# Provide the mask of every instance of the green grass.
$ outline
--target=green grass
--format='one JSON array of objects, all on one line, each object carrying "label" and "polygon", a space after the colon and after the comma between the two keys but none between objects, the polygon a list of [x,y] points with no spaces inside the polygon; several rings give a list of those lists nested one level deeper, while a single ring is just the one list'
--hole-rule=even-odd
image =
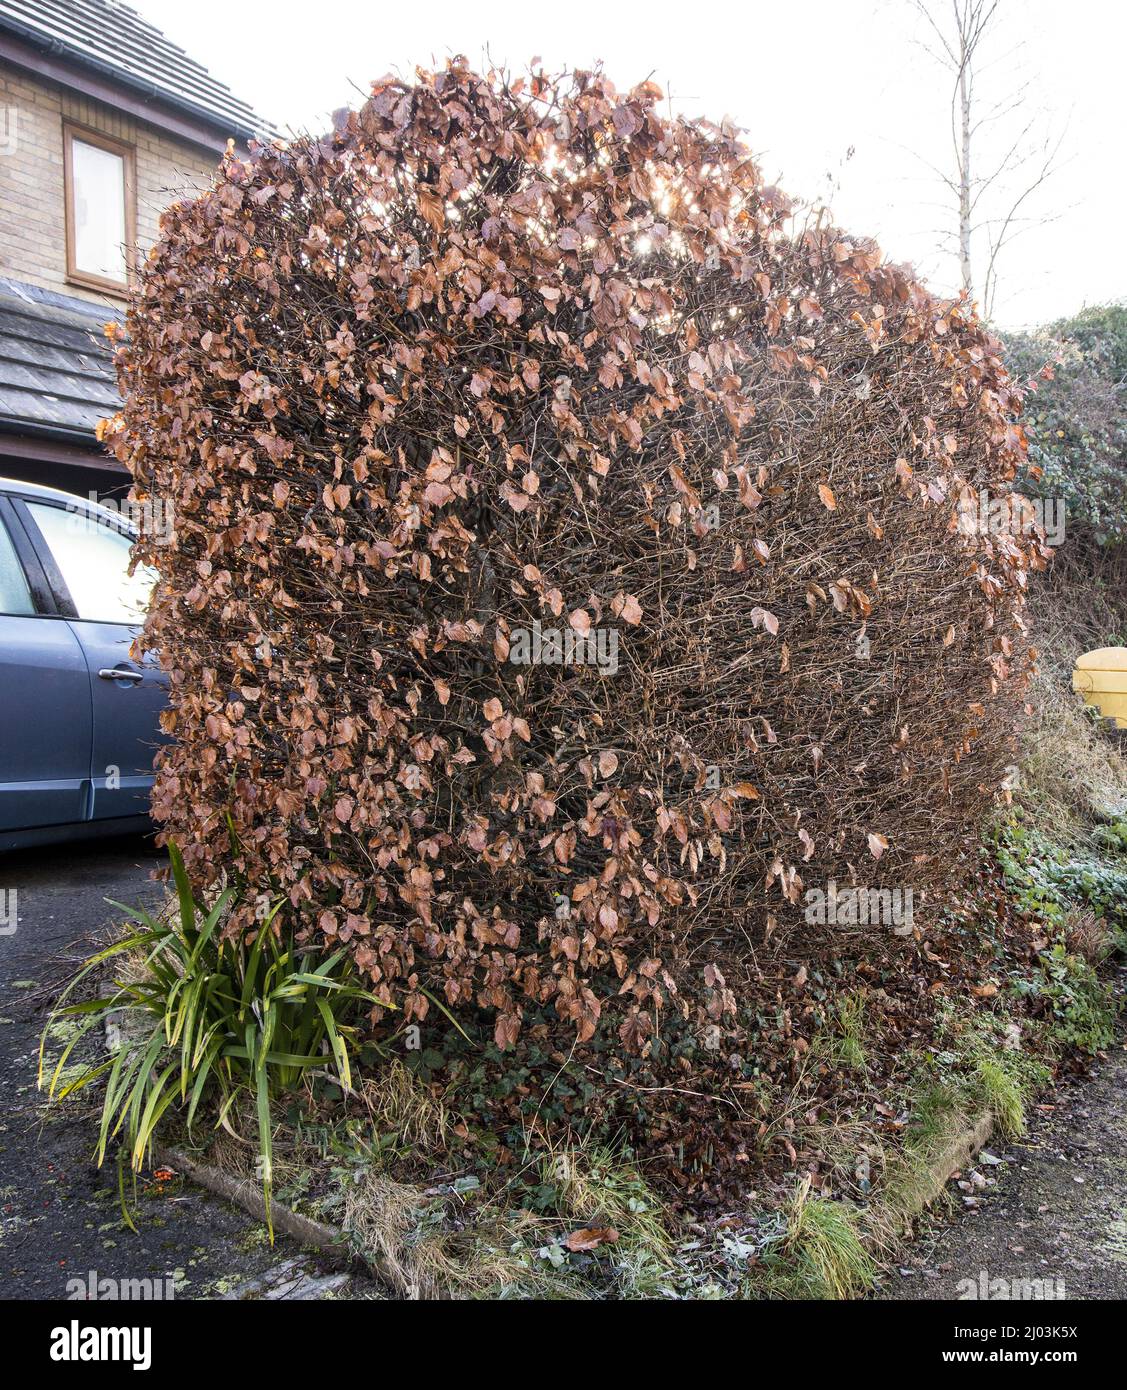
[{"label": "green grass", "polygon": [[901,1148],[889,1161],[880,1196],[880,1210],[872,1222],[879,1244],[888,1245],[902,1237],[920,1212],[945,1194],[947,1181],[959,1161],[970,1123],[966,1096],[958,1089],[941,1082],[933,1082],[919,1089],[912,1111],[912,1118]]},{"label": "green grass", "polygon": [[811,1195],[808,1178],[798,1185],[786,1211],[786,1235],[748,1280],[745,1292],[747,1297],[795,1300],[846,1300],[860,1297],[872,1284],[878,1267],[866,1247],[859,1211],[849,1203]]},{"label": "green grass", "polygon": [[852,991],[835,1002],[830,1027],[827,1033],[819,1040],[827,1056],[837,1065],[860,1072],[867,1072],[868,1064],[864,1041],[866,1004],[864,994],[860,991]]},{"label": "green grass", "polygon": [[1024,1088],[1012,1068],[1007,1067],[1004,1060],[996,1056],[982,1055],[976,1059],[973,1085],[982,1102],[990,1111],[1001,1134],[1008,1140],[1020,1138],[1026,1131]]}]

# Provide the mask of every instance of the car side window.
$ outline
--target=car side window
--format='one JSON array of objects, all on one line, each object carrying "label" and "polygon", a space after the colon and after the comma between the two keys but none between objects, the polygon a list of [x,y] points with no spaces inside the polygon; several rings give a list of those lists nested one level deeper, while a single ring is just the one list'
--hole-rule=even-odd
[{"label": "car side window", "polygon": [[28,583],[14,546],[2,520],[0,520],[0,615],[17,616],[31,616],[36,613]]},{"label": "car side window", "polygon": [[85,512],[28,500],[26,505],[53,556],[81,619],[135,625],[143,621],[157,575],[149,566],[139,565],[131,576],[129,572],[131,539]]}]

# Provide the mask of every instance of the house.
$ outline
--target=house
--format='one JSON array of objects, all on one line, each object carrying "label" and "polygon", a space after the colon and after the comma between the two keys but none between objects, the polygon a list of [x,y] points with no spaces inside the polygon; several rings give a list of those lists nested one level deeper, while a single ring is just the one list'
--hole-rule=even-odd
[{"label": "house", "polygon": [[0,0],[0,475],[61,487],[81,495],[116,496],[128,489],[128,474],[97,444],[95,425],[119,406],[105,322],[120,317],[138,264],[156,237],[163,207],[206,186],[229,139],[242,148],[251,137],[273,133],[243,101],[133,10],[115,0]]}]

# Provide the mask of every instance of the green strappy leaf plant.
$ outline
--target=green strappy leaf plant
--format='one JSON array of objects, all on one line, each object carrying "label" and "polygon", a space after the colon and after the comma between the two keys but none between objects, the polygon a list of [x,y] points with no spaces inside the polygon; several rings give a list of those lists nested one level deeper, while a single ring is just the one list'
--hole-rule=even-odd
[{"label": "green strappy leaf plant", "polygon": [[[296,944],[277,918],[285,899],[275,902],[253,936],[225,937],[222,928],[236,890],[226,889],[209,909],[196,902],[179,851],[169,847],[177,904],[167,917],[117,903],[136,928],[89,959],[62,991],[40,1043],[39,1086],[59,1101],[104,1077],[105,1085],[96,1155],[99,1166],[116,1140],[135,1173],[144,1165],[160,1120],[170,1105],[180,1106],[189,1131],[205,1098],[217,1100],[217,1123],[229,1127],[231,1110],[242,1093],[253,1097],[267,1222],[273,1239],[270,1203],[273,1177],[271,1097],[296,1087],[314,1069],[326,1069],[346,1091],[352,1088],[350,1060],[361,1015],[372,1006],[390,1007],[362,986],[344,948],[324,957]],[[123,1041],[113,1052],[78,1069],[65,1069],[75,1049],[91,1031],[105,1032],[111,1021]],[[105,995],[68,1003],[81,981],[110,961],[130,964]],[[44,1051],[53,1025],[71,1019],[66,1045],[50,1070]]]}]

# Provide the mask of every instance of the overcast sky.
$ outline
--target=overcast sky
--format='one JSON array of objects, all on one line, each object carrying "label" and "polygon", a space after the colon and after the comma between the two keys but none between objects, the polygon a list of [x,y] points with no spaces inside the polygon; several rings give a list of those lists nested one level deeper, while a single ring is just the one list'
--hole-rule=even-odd
[{"label": "overcast sky", "polygon": [[[344,0],[318,5],[296,0],[132,0],[133,5],[271,121],[284,129],[323,129],[335,107],[358,104],[371,80],[391,71],[405,75],[457,53],[522,69],[537,56],[552,70],[601,62],[620,90],[652,74],[683,114],[733,117],[760,158],[765,175],[799,197],[829,198],[838,221],[853,233],[873,235],[893,259],[911,261],[938,291],[954,287],[955,263],[936,251],[937,229],[954,225],[940,185],[924,163],[951,168],[950,82],[918,47],[923,34],[911,0],[744,0],[740,3],[621,4],[618,0],[517,3],[500,0],[412,0],[392,4]],[[1022,81],[1029,85],[1024,121],[1035,118],[1035,134],[1065,131],[1060,170],[1030,207],[1037,220],[1008,248],[995,315],[1007,327],[1043,321],[1127,294],[1124,61],[1127,7],[1117,0],[1001,0],[991,68],[979,79],[982,95],[1003,97]],[[1017,135],[1013,117],[981,146],[981,168],[1002,157],[1005,134]],[[952,0],[933,0],[933,8],[943,14]]]}]

